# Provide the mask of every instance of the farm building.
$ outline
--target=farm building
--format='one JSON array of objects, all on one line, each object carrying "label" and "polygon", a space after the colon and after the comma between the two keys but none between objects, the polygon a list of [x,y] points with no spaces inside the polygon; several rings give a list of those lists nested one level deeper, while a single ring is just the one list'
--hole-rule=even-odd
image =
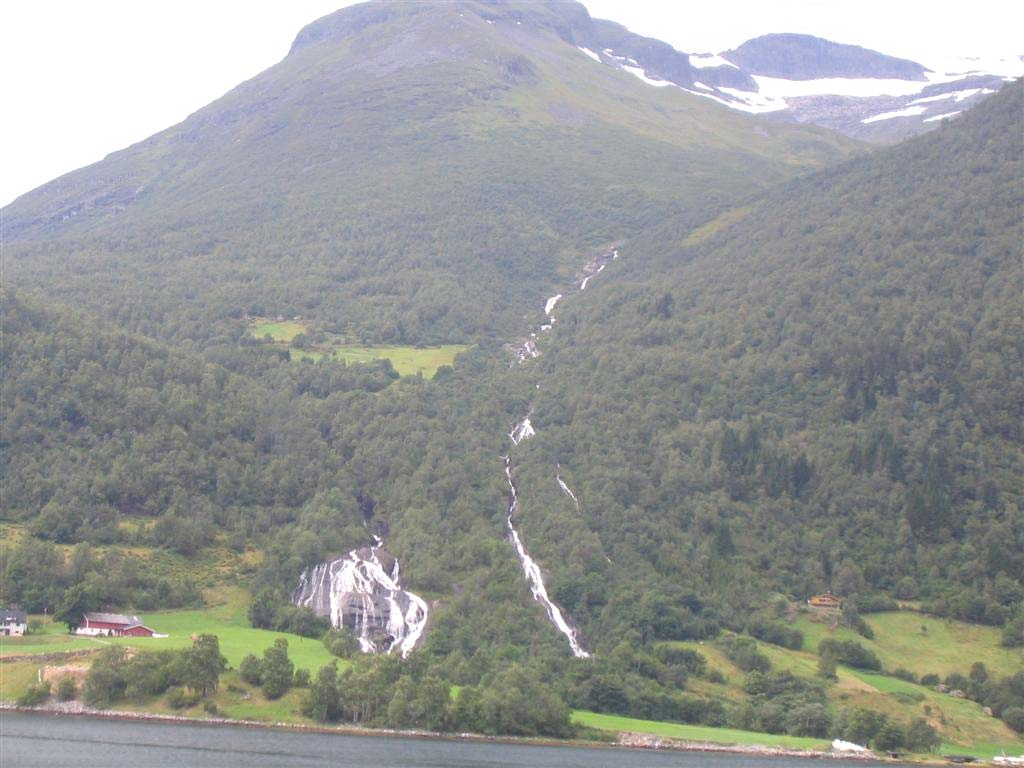
[{"label": "farm building", "polygon": [[122,636],[151,637],[157,635],[154,631],[144,625],[139,617],[108,613],[86,612],[75,631],[75,634],[93,636]]},{"label": "farm building", "polygon": [[829,590],[825,593],[813,596],[807,600],[809,606],[821,608],[841,608],[841,599],[834,595]]},{"label": "farm building", "polygon": [[0,635],[7,636],[23,636],[27,628],[27,616],[26,612],[16,607],[9,608],[0,608]]}]

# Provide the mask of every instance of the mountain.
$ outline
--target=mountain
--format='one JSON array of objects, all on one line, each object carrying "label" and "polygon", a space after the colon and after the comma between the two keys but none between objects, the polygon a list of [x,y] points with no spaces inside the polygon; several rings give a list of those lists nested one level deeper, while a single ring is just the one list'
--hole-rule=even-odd
[{"label": "mountain", "polygon": [[599,68],[571,42],[578,25],[595,24],[576,3],[409,3],[353,5],[302,29],[286,59],[170,129],[22,196],[4,209],[5,271],[11,283],[40,288],[105,315],[134,330],[172,341],[238,338],[245,314],[308,318],[325,331],[372,343],[438,344],[511,334],[521,320],[520,310],[591,247],[632,235],[660,219],[682,216],[695,223],[747,194],[854,151],[856,145],[820,129],[765,124],[682,93],[659,94],[620,69]]},{"label": "mountain", "polygon": [[766,35],[747,41],[738,47],[722,53],[722,57],[749,74],[792,80],[811,80],[823,78],[866,78],[916,80],[925,80],[926,68],[918,63],[885,55],[859,46],[841,44],[808,35],[780,33]]},{"label": "mountain", "polygon": [[[93,608],[192,607],[177,626],[199,617],[318,638],[345,659],[320,671],[309,690],[270,708],[240,671],[226,673],[225,713],[379,725],[527,735],[571,735],[568,709],[904,747],[913,731],[960,746],[1018,747],[1024,684],[1019,662],[1024,636],[1024,360],[1021,275],[1024,82],[1009,83],[957,119],[893,147],[870,149],[825,130],[742,114],[657,81],[640,64],[649,51],[688,72],[675,54],[566,3],[367,3],[306,26],[282,62],[165,132],[28,194],[4,210],[5,286],[0,298],[0,484],[0,601],[65,616]],[[440,341],[468,342],[435,376],[398,376],[390,362],[352,363],[372,341],[383,356]],[[129,696],[156,710],[179,702],[135,679]],[[819,616],[805,600],[830,589],[844,609]],[[994,714],[934,690],[938,675]],[[946,658],[923,660],[914,643],[946,649]],[[890,630],[868,647],[873,624]]]},{"label": "mountain", "polygon": [[666,50],[634,36],[600,40],[594,45],[614,44],[615,48],[584,49],[595,60],[631,73],[649,85],[662,89],[673,86],[741,112],[765,115],[773,120],[819,125],[862,140],[889,143],[936,128],[940,121],[953,118],[1015,77],[1024,76],[1024,59],[965,59],[948,62],[940,71],[933,71],[919,63],[807,35],[779,33],[752,39],[737,48],[717,54],[687,54]]}]

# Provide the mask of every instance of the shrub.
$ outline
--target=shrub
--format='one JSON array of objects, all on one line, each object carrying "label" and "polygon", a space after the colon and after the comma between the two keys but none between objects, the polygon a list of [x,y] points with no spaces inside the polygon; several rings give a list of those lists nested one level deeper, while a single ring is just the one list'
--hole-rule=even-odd
[{"label": "shrub", "polygon": [[70,677],[65,677],[59,682],[57,690],[57,696],[60,701],[69,701],[75,699],[77,692],[76,684],[74,678]]},{"label": "shrub", "polygon": [[914,673],[904,668],[900,667],[895,669],[890,672],[891,676],[913,683],[917,683],[918,679]]},{"label": "shrub", "polygon": [[728,658],[738,667],[745,672],[768,672],[771,668],[771,663],[768,657],[758,651],[757,644],[753,639],[742,637],[730,637],[725,642],[725,652]]},{"label": "shrub", "polygon": [[199,695],[196,693],[190,693],[183,688],[179,687],[169,688],[167,695],[167,702],[170,707],[174,709],[183,709],[193,706],[199,702]]},{"label": "shrub", "polygon": [[935,673],[929,673],[922,676],[919,684],[930,687],[936,687],[941,681],[940,676]]},{"label": "shrub", "polygon": [[19,706],[35,706],[44,702],[50,697],[51,685],[47,680],[39,683],[30,684],[26,690],[16,701]]},{"label": "shrub", "polygon": [[803,633],[799,630],[790,628],[776,622],[764,621],[753,621],[748,624],[747,632],[762,641],[794,650],[800,650],[803,644]]},{"label": "shrub", "polygon": [[902,748],[906,742],[906,735],[900,727],[890,722],[883,725],[875,738],[874,744],[877,749],[893,751]]},{"label": "shrub", "polygon": [[259,658],[252,654],[249,654],[241,660],[239,667],[239,676],[246,682],[252,685],[257,686],[261,684],[262,674],[262,664]]},{"label": "shrub", "polygon": [[1001,642],[1004,647],[1011,648],[1024,646],[1024,615],[1007,622],[1003,630]]},{"label": "shrub", "polygon": [[292,686],[298,688],[307,688],[310,684],[311,675],[309,669],[296,669],[293,676]]},{"label": "shrub", "polygon": [[829,653],[825,653],[820,656],[818,666],[818,675],[827,680],[836,680],[837,676],[836,672],[837,664],[835,656]]},{"label": "shrub", "polygon": [[264,657],[261,663],[261,685],[264,695],[270,699],[276,699],[283,695],[291,686],[294,672],[294,666],[288,656],[288,641],[283,638],[277,638],[272,646],[264,651]]},{"label": "shrub", "polygon": [[1024,707],[1011,707],[1004,710],[1002,714],[1002,720],[1011,728],[1019,733],[1024,733]]},{"label": "shrub", "polygon": [[358,642],[354,634],[348,628],[344,628],[330,630],[323,635],[323,642],[328,651],[334,656],[341,658],[349,658],[355,655],[359,652],[359,647]]},{"label": "shrub", "polygon": [[906,748],[915,752],[929,752],[939,746],[941,739],[935,729],[922,718],[917,718],[910,725],[907,730],[906,739]]},{"label": "shrub", "polygon": [[865,648],[855,641],[850,640],[842,641],[829,638],[819,643],[819,654],[824,655],[828,654],[834,656],[838,661],[856,668],[874,671],[881,671],[882,667],[880,660],[873,652]]}]

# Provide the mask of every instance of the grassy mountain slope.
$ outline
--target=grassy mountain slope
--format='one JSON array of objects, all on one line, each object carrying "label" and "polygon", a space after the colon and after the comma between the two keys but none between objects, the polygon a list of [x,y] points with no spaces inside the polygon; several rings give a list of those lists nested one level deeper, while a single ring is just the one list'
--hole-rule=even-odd
[{"label": "grassy mountain slope", "polygon": [[33,191],[4,209],[6,272],[11,283],[39,287],[101,313],[132,330],[175,341],[235,334],[241,314],[312,317],[330,331],[377,343],[454,343],[516,328],[520,313],[590,246],[631,235],[668,218],[697,222],[742,196],[851,151],[851,143],[819,129],[764,125],[678,91],[667,94],[592,61],[550,27],[559,4],[508,7],[467,3],[373,3],[340,11],[306,28],[285,60],[160,134]]}]

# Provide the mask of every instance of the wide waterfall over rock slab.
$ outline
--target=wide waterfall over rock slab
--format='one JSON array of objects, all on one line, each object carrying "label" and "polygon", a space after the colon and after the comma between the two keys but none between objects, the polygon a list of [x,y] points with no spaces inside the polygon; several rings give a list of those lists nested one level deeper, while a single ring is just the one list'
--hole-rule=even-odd
[{"label": "wide waterfall over rock slab", "polygon": [[380,543],[378,539],[374,547],[353,550],[346,556],[319,564],[311,572],[304,571],[293,597],[293,603],[311,608],[318,616],[328,616],[335,628],[350,628],[357,637],[361,650],[366,653],[390,653],[398,649],[404,658],[413,650],[423,633],[428,615],[428,606],[422,598],[398,586],[399,563],[396,558],[390,575],[385,569],[379,557]]}]

